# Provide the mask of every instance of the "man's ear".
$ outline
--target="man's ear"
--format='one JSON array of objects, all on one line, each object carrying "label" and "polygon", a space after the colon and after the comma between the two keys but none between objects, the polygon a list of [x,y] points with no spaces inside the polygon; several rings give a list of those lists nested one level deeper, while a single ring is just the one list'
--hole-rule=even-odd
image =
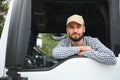
[{"label": "man's ear", "polygon": [[86,26],[84,26],[84,30],[83,32],[84,34],[86,30]]},{"label": "man's ear", "polygon": [[66,27],[66,32],[68,35],[68,27]]}]

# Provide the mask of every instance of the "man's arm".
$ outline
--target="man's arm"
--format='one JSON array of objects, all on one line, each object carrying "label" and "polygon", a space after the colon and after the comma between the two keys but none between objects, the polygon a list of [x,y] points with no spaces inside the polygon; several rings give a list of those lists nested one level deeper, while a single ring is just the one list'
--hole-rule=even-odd
[{"label": "man's arm", "polygon": [[70,44],[68,43],[70,43],[68,39],[67,42],[65,38],[64,40],[60,41],[58,45],[58,46],[53,49],[52,56],[56,59],[61,59],[66,58],[75,54],[79,52],[80,50],[80,48],[76,46],[77,47],[73,47],[69,46]]},{"label": "man's arm", "polygon": [[91,46],[93,50],[85,50],[83,55],[93,59],[99,62],[110,65],[111,64],[116,64],[117,60],[116,62],[116,58],[113,52],[105,46],[96,38],[91,42]]}]

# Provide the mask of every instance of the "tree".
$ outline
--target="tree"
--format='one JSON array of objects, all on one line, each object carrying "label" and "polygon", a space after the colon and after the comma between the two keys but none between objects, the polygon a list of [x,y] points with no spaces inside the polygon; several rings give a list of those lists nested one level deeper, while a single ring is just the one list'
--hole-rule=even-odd
[{"label": "tree", "polygon": [[3,27],[5,19],[5,15],[7,14],[8,9],[8,5],[10,0],[0,0],[0,36],[1,38],[1,34]]}]

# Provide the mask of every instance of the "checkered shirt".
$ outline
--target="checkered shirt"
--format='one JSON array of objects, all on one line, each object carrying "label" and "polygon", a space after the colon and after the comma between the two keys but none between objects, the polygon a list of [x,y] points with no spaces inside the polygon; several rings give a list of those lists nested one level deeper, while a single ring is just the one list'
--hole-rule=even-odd
[{"label": "checkered shirt", "polygon": [[[83,44],[81,45],[86,46],[91,46],[93,50],[91,51],[86,51],[84,52],[84,56],[95,60],[104,64],[109,64],[107,65],[116,64],[117,60],[116,62],[116,58],[113,52],[103,44],[102,44],[98,38],[94,38],[90,36],[84,36],[83,40]],[[63,59],[76,54],[79,52],[80,52],[80,48],[77,46],[72,46],[71,44],[71,40],[68,38],[61,40],[58,44],[53,50],[52,55],[55,59]]]}]

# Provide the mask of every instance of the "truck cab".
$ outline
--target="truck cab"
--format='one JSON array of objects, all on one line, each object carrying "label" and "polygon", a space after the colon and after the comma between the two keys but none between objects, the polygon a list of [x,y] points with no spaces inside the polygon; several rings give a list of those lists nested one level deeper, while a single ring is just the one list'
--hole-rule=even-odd
[{"label": "truck cab", "polygon": [[[66,0],[11,0],[10,8],[9,8],[5,23],[1,37],[0,44],[0,76],[0,80],[57,80],[67,80],[65,79],[72,80],[120,80],[120,59],[119,55],[120,51],[120,39],[119,35],[120,29],[120,0]],[[53,36],[54,34],[58,34],[57,37],[61,34],[66,34],[66,20],[68,16],[72,15],[73,14],[78,14],[82,15],[85,21],[86,28],[86,32],[85,35],[89,35],[94,37],[98,37],[102,43],[113,51],[117,59],[117,63],[114,65],[108,65],[102,64],[86,57],[72,56],[68,58],[60,60],[57,60],[46,55],[44,53],[39,47],[41,43],[43,42],[38,39],[38,35],[41,34],[49,34]],[[47,44],[44,48],[48,49]],[[65,37],[64,35],[63,38]]]}]

